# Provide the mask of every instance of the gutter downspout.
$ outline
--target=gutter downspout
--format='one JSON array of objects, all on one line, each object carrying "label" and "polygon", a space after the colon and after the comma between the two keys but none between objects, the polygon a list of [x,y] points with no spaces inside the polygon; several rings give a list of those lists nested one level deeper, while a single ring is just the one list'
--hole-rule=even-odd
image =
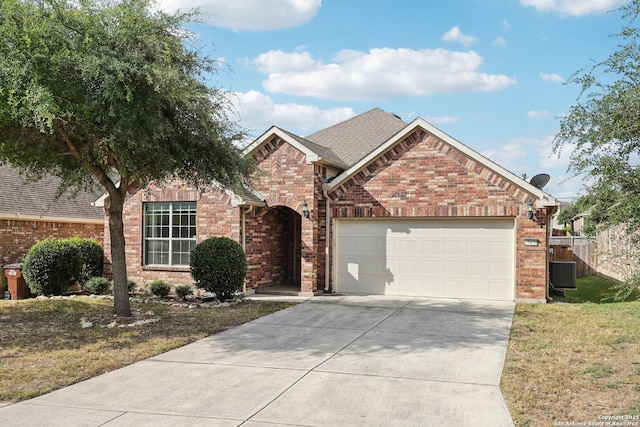
[{"label": "gutter downspout", "polygon": [[323,194],[325,198],[325,285],[324,292],[327,293],[329,292],[331,272],[330,261],[330,255],[329,251],[330,245],[330,240],[331,235],[330,230],[330,222],[331,218],[330,211],[330,199],[327,190],[323,187]]},{"label": "gutter downspout", "polygon": [[[253,209],[253,205],[251,205],[245,210],[244,208],[242,211],[241,231],[242,247],[246,255],[246,214],[251,212]],[[246,277],[243,283],[243,287],[242,291],[244,296],[246,296]]]}]

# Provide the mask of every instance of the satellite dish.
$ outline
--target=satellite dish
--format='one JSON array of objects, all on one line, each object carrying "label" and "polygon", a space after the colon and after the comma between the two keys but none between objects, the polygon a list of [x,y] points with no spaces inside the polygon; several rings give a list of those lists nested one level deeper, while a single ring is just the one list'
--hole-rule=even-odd
[{"label": "satellite dish", "polygon": [[548,174],[542,173],[544,174],[539,174],[534,176],[530,181],[530,184],[539,189],[541,189],[548,183],[550,179],[550,175]]}]

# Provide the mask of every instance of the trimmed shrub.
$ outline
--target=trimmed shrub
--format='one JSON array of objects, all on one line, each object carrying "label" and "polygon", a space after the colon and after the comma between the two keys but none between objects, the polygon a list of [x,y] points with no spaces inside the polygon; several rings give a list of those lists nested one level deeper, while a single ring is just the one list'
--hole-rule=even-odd
[{"label": "trimmed shrub", "polygon": [[103,277],[93,277],[84,283],[83,288],[86,291],[92,294],[101,295],[106,293],[109,289],[110,285],[110,281]]},{"label": "trimmed shrub", "polygon": [[171,289],[171,285],[160,279],[152,281],[149,285],[149,291],[154,295],[160,297],[167,297]]},{"label": "trimmed shrub", "polygon": [[96,240],[79,238],[47,239],[35,244],[26,255],[23,265],[23,272],[27,283],[34,294],[38,295],[49,294],[59,295],[67,292],[67,287],[77,282],[84,288],[85,283],[92,277],[101,277],[103,273],[103,249]]},{"label": "trimmed shrub", "polygon": [[[128,294],[132,294],[136,291],[137,287],[137,283],[132,280],[128,280],[127,282]],[[113,281],[110,281],[109,286],[109,291],[112,295],[114,291],[114,285]]]},{"label": "trimmed shrub", "polygon": [[193,290],[191,286],[184,284],[186,285],[179,285],[175,286],[174,290],[176,294],[179,298],[183,299],[187,298],[185,297],[193,294]]},{"label": "trimmed shrub", "polygon": [[197,286],[215,294],[220,301],[231,298],[233,294],[241,289],[247,272],[246,256],[242,247],[238,242],[226,237],[207,238],[195,246],[190,255],[190,262],[191,274],[195,281]]},{"label": "trimmed shrub", "polygon": [[26,282],[33,294],[38,295],[60,295],[66,292],[68,286],[74,283],[80,269],[78,251],[78,247],[67,239],[47,239],[39,242],[30,248],[24,259],[22,271]]},{"label": "trimmed shrub", "polygon": [[87,239],[75,237],[68,240],[77,247],[79,260],[79,271],[76,279],[81,286],[84,286],[85,282],[91,278],[96,277],[101,277],[103,274],[104,258],[104,252],[102,246],[94,239]]}]

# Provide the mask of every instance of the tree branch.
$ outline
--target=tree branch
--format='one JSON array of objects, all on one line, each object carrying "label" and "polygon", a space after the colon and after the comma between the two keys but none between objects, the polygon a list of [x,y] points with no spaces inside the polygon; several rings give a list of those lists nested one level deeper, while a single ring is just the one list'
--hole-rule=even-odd
[{"label": "tree branch", "polygon": [[97,165],[88,163],[82,156],[71,137],[66,130],[62,121],[57,121],[55,127],[56,131],[61,135],[68,148],[69,148],[70,154],[74,156],[80,165],[82,167],[89,170],[98,180],[102,184],[109,194],[112,194],[118,191],[116,186],[105,171]]}]

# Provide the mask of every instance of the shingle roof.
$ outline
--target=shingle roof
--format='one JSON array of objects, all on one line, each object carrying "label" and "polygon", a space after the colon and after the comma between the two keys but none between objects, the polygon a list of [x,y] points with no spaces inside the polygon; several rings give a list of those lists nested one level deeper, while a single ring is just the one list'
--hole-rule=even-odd
[{"label": "shingle roof", "polygon": [[379,108],[375,108],[364,113],[308,136],[305,139],[327,149],[349,166],[353,165],[408,125],[408,124],[398,117],[384,111]]},{"label": "shingle roof", "polygon": [[241,194],[236,194],[242,199],[244,203],[253,204],[265,204],[265,199],[247,185],[242,185],[242,189]]},{"label": "shingle roof", "polygon": [[78,193],[74,200],[65,193],[58,200],[54,199],[60,180],[52,176],[48,176],[41,180],[34,182],[27,181],[20,173],[18,169],[5,165],[0,165],[0,212],[24,215],[31,215],[80,219],[103,220],[104,216],[103,209],[91,205],[102,195],[100,191],[93,193],[82,192]]},{"label": "shingle roof", "polygon": [[337,155],[329,148],[318,144],[306,138],[303,138],[299,136],[280,128],[279,129],[288,135],[324,159],[336,164],[336,165],[347,166],[346,162]]}]

